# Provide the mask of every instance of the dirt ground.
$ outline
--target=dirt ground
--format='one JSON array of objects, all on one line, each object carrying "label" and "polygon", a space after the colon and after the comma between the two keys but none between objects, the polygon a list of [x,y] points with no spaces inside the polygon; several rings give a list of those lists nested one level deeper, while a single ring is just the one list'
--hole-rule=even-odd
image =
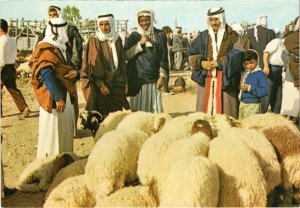
[{"label": "dirt ground", "polygon": [[[4,170],[4,178],[6,186],[13,187],[17,185],[18,177],[27,164],[35,159],[36,155],[36,151],[38,134],[38,128],[39,106],[34,96],[30,83],[30,79],[18,79],[17,84],[30,108],[31,113],[29,118],[22,119],[22,115],[18,111],[9,94],[5,87],[3,90],[2,104],[3,108],[3,116],[1,119],[1,132],[3,136],[2,151],[2,159]],[[196,97],[195,90],[196,85],[190,80],[191,71],[171,71],[169,85],[172,86],[176,78],[180,76],[184,77],[187,84],[187,91],[183,93],[169,94],[163,93],[163,103],[164,111],[176,116],[189,113],[195,110]],[[2,200],[1,205],[4,207],[41,207],[43,204],[44,192],[33,194],[17,192],[16,193]],[[88,155],[93,147],[94,143],[91,133],[87,130],[82,130],[78,129],[78,137],[74,139],[74,151],[79,157]],[[84,111],[85,103],[83,96],[80,89],[80,81],[77,86],[79,95],[79,103],[80,111]]]}]

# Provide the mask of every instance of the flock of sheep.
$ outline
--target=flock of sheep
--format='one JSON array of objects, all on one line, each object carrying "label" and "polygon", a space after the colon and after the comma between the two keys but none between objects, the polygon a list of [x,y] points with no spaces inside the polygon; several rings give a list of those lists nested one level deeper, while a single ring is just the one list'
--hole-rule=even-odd
[{"label": "flock of sheep", "polygon": [[47,191],[45,199],[44,207],[117,207],[121,206],[132,207],[183,207],[222,206],[231,207],[276,206],[275,199],[281,189],[299,195],[300,181],[300,133],[298,128],[291,122],[282,116],[273,114],[258,114],[242,120],[235,120],[225,115],[217,115],[212,117],[202,113],[194,113],[184,116],[172,117],[168,114],[155,114],[143,112],[120,111],[111,114],[101,123],[94,137],[96,143],[88,158],[79,159],[72,153],[67,153],[57,156],[36,160],[29,164],[22,173],[19,179],[19,190],[27,192]]}]

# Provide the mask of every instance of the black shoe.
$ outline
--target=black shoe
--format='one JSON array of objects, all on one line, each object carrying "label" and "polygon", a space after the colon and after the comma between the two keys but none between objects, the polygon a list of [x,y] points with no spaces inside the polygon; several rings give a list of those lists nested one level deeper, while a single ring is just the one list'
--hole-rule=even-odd
[{"label": "black shoe", "polygon": [[12,188],[4,187],[3,192],[5,197],[6,197],[15,193],[17,189],[16,188]]}]

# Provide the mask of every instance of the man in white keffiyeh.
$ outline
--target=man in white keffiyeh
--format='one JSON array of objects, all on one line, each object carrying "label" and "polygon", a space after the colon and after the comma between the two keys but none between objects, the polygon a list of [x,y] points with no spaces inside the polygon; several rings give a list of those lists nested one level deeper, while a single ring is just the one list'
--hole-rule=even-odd
[{"label": "man in white keffiyeh", "polygon": [[87,44],[87,48],[84,54],[83,64],[81,77],[82,79],[82,88],[87,104],[85,109],[89,111],[97,111],[106,116],[111,112],[112,112],[124,109],[129,109],[129,104],[126,97],[128,90],[126,71],[126,63],[123,50],[122,40],[118,35],[115,28],[115,22],[113,14],[100,14],[97,19],[97,24],[98,28],[94,37],[90,37]]},{"label": "man in white keffiyeh", "polygon": [[[238,39],[238,35],[230,26],[226,24],[225,11],[222,7],[213,7],[207,11],[207,18],[208,30],[203,31],[198,37],[194,39],[189,50],[189,60],[192,68],[199,72],[196,79],[193,75],[193,80],[199,84],[198,88],[196,110],[208,113],[211,115],[219,114],[223,113],[236,118],[238,117],[238,85],[240,77],[240,72],[235,72],[231,64],[229,68],[227,59],[230,59],[229,53]],[[226,73],[231,73],[230,77],[226,76]]]},{"label": "man in white keffiyeh", "polygon": [[138,27],[137,32],[132,32],[125,42],[124,50],[126,58],[128,61],[127,69],[131,74],[128,78],[130,101],[131,109],[135,111],[143,111],[157,113],[163,112],[163,108],[162,103],[160,89],[163,85],[168,68],[168,60],[167,39],[164,32],[155,28],[153,24],[155,20],[154,12],[150,9],[142,9],[137,13]]},{"label": "man in white keffiyeh", "polygon": [[39,127],[37,151],[37,158],[41,158],[59,154],[63,152],[73,152],[73,135],[74,131],[73,118],[73,106],[76,95],[76,86],[75,82],[79,79],[79,75],[78,71],[73,69],[67,65],[66,56],[66,48],[65,43],[69,40],[66,31],[67,25],[66,21],[59,17],[57,18],[51,18],[48,22],[45,32],[45,36],[42,41],[38,43],[32,55],[29,65],[32,70],[32,87],[40,106],[39,117]]},{"label": "man in white keffiyeh", "polygon": [[64,19],[60,18],[51,18],[48,22],[45,33],[45,36],[41,42],[46,42],[52,44],[56,47],[59,48],[63,55],[66,61],[66,45],[64,45],[68,42],[67,29],[67,23]]}]

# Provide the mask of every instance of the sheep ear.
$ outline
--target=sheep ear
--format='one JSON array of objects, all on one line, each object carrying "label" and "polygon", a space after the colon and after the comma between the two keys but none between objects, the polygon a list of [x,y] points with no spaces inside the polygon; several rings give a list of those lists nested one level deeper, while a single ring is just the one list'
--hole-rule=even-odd
[{"label": "sheep ear", "polygon": [[160,117],[162,118],[158,118],[156,121],[156,118],[154,122],[153,132],[156,133],[160,131],[164,126],[166,121],[166,118]]}]

